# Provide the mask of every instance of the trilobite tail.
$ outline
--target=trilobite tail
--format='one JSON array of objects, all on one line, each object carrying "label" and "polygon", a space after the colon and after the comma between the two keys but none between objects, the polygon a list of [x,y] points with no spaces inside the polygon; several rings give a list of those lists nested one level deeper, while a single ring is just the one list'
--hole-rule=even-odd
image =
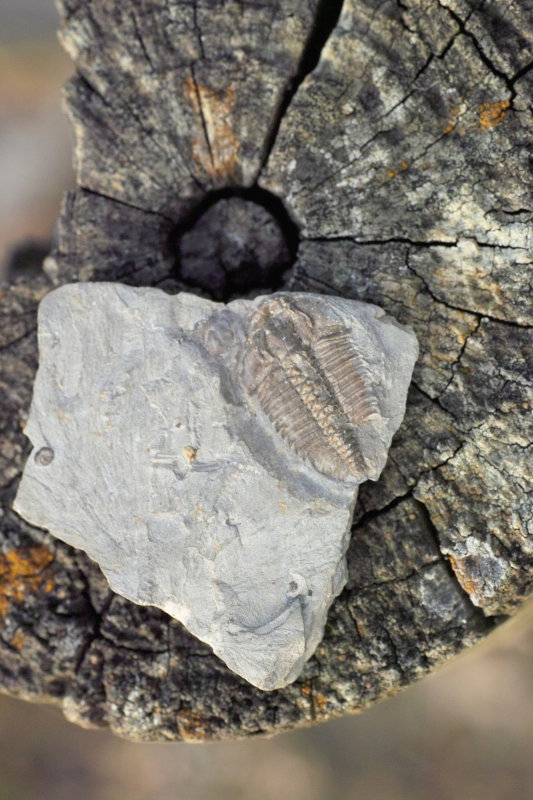
[{"label": "trilobite tail", "polygon": [[302,457],[309,460],[321,471],[342,479],[363,475],[364,465],[356,443],[351,434],[349,423],[342,411],[333,404],[330,398],[316,379],[305,378],[301,370],[292,365],[272,361],[269,370],[257,388],[256,395],[260,405],[280,435]]},{"label": "trilobite tail", "polygon": [[365,359],[354,347],[353,339],[348,332],[335,332],[317,339],[314,349],[315,354],[333,389],[338,403],[348,418],[351,424],[356,426],[379,416],[380,412],[372,387],[371,371]]}]

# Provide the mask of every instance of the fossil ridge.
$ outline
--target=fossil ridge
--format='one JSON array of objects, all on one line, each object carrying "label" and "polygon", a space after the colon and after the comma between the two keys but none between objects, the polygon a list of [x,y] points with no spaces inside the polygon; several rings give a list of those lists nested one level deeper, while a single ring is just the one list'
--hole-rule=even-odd
[{"label": "fossil ridge", "polygon": [[137,603],[158,606],[182,622],[234,671],[263,690],[277,689],[296,679],[322,637],[328,608],[346,582],[345,556],[358,484],[370,477],[376,480],[384,466],[390,442],[404,415],[406,394],[417,353],[416,336],[374,305],[318,295],[289,292],[219,304],[184,293],[172,297],[157,289],[99,283],[67,285],[47,295],[39,310],[39,366],[26,432],[33,445],[14,506],[24,518],[85,552],[99,564],[114,591]]}]

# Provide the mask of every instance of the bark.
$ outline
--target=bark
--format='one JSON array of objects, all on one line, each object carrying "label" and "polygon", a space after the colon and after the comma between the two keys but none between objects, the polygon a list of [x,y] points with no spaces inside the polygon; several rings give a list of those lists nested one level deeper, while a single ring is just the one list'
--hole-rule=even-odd
[{"label": "bark", "polygon": [[[530,144],[532,139],[533,4],[492,0],[347,0],[343,2],[236,2],[157,0],[62,1],[61,38],[78,68],[65,93],[76,136],[77,189],[65,197],[53,252],[42,276],[19,279],[0,294],[0,482],[2,497],[0,575],[0,684],[9,694],[61,704],[69,718],[82,724],[108,726],[121,736],[144,740],[209,739],[278,731],[362,708],[400,689],[483,637],[520,605],[532,585],[531,408],[532,353]],[[180,240],[217,198],[235,195],[269,208],[286,232],[289,253],[298,245],[294,272],[280,281],[285,288],[323,292],[376,302],[416,330],[421,348],[404,420],[381,480],[361,487],[348,557],[350,582],[332,607],[324,639],[297,682],[281,691],[262,693],[231,673],[209,650],[161,611],[136,606],[110,592],[98,568],[84,555],[24,523],[10,509],[28,447],[23,432],[37,363],[36,316],[38,301],[54,286],[77,280],[114,280],[178,291],[187,284],[180,272]],[[256,288],[266,287],[258,270]]]}]

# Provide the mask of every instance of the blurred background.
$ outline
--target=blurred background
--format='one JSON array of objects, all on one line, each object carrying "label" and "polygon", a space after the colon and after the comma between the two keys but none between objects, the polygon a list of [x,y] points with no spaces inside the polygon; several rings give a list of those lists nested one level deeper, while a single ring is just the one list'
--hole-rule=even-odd
[{"label": "blurred background", "polygon": [[[57,710],[0,696],[0,800],[269,800],[288,798],[293,800],[503,800],[533,799],[533,604],[480,645],[400,695],[356,717],[348,717],[268,739],[200,745],[174,744],[135,744],[119,740],[107,732],[82,730],[65,721]],[[72,70],[55,37],[56,16],[52,0],[0,0],[0,276],[10,269],[21,270],[49,246],[63,191],[72,184],[70,131],[60,109],[60,88]]]},{"label": "blurred background", "polygon": [[60,89],[72,71],[70,61],[56,40],[57,15],[52,0],[0,0],[0,277],[5,276],[9,263],[16,269],[24,268],[24,263],[32,260],[33,253],[46,250],[49,244],[63,191],[74,183],[71,162],[71,138],[68,124],[61,112]]}]

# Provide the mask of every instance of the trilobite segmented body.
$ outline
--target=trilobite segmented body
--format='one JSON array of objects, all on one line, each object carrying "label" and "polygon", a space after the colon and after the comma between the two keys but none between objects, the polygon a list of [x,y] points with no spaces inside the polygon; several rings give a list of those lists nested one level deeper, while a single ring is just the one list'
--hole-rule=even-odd
[{"label": "trilobite segmented body", "polygon": [[347,328],[323,314],[308,313],[303,305],[292,299],[283,296],[266,300],[251,318],[248,330],[248,347],[244,363],[244,385],[251,396],[255,398],[280,435],[298,454],[312,463],[315,468],[329,476],[346,480],[364,478],[365,470],[356,435],[357,427],[380,413],[372,386],[369,367]]}]

